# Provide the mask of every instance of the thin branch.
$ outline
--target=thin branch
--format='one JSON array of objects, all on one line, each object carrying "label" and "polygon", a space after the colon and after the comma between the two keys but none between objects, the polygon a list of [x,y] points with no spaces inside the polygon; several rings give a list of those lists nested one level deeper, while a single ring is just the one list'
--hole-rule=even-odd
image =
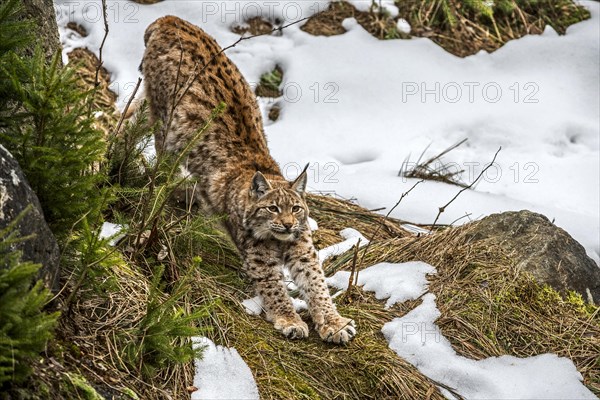
[{"label": "thin branch", "polygon": [[347,288],[346,295],[348,295],[351,291],[351,290],[355,285],[355,273],[356,275],[356,280],[357,282],[358,274],[356,270],[358,255],[361,240],[360,237],[354,247],[353,261],[352,262],[351,273],[349,277],[348,286],[348,290]]},{"label": "thin branch", "polygon": [[119,134],[120,129],[130,107],[132,102],[134,99],[137,92],[138,91],[142,81],[142,78],[138,78],[136,85],[122,113],[117,126],[115,130],[115,136]]},{"label": "thin branch", "polygon": [[471,220],[470,215],[471,217],[472,213],[464,213],[466,214],[460,217],[459,217],[450,223],[449,226],[451,226],[458,222],[459,221],[465,218],[468,218],[470,222]]},{"label": "thin branch", "polygon": [[[184,90],[179,97],[180,98],[174,100],[173,111],[178,106],[180,102],[187,93],[195,80],[217,57],[226,51],[237,46],[237,45],[243,41],[252,39],[260,36],[269,35],[273,33],[287,28],[309,19],[311,17],[306,17],[290,23],[286,25],[275,28],[268,32],[258,34],[249,36],[240,36],[240,38],[230,45],[223,48],[212,56],[197,72],[195,71],[199,65],[199,63],[195,64],[192,70],[192,73],[189,77]],[[168,132],[172,121],[170,117],[164,132]],[[175,85],[175,91],[178,91]]]},{"label": "thin branch", "polygon": [[449,202],[439,208],[438,213],[432,225],[431,224],[430,233],[436,225],[436,224],[440,216],[452,202],[456,200],[460,194],[474,186],[488,169],[495,163],[496,158],[500,151],[501,151],[502,147],[499,147],[494,156],[490,164],[487,165],[480,173],[473,182],[468,185],[460,190]]},{"label": "thin branch", "polygon": [[98,64],[96,68],[95,75],[95,87],[99,87],[99,72],[103,65],[103,48],[109,32],[109,27],[107,19],[107,7],[106,0],[102,0],[103,19],[104,27],[104,34],[99,50]]},{"label": "thin branch", "polygon": [[421,183],[425,180],[421,179],[414,184],[411,188],[402,194],[396,204],[392,207],[381,221],[374,233],[371,236],[362,254],[358,265],[361,266],[370,246],[383,226],[385,221],[390,215],[400,204],[405,197],[414,189]]}]

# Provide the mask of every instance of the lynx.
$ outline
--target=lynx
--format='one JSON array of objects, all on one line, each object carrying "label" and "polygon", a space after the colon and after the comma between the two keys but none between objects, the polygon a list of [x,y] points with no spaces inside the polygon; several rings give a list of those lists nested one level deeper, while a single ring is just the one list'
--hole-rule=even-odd
[{"label": "lynx", "polygon": [[244,273],[252,280],[256,293],[262,297],[266,318],[289,339],[302,339],[309,335],[308,326],[295,311],[284,282],[283,267],[287,267],[306,301],[315,328],[323,341],[344,344],[356,335],[355,322],[339,315],[331,299],[312,239],[312,233],[307,221],[309,211],[305,200],[307,180],[306,169],[293,183],[285,180],[278,165],[269,153],[259,108],[252,90],[237,68],[223,52],[215,40],[199,28],[177,17],[167,16],[154,21],[147,29],[144,36],[146,48],[141,66],[151,117],[162,122],[162,129],[156,135],[157,151],[180,153],[209,118],[216,107],[223,102],[227,105],[227,110],[215,118],[189,153],[186,166],[198,181],[200,200],[208,212],[228,216],[224,223],[243,260]]}]

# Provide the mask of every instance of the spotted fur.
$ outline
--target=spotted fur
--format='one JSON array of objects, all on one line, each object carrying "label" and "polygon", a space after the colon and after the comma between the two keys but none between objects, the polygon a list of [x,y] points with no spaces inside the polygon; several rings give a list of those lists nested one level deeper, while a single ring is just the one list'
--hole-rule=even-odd
[{"label": "spotted fur", "polygon": [[215,40],[199,28],[174,16],[167,16],[157,20],[148,27],[145,34],[146,49],[141,67],[144,76],[146,97],[149,102],[151,117],[162,122],[162,129],[156,136],[157,151],[181,152],[209,118],[213,110],[223,101],[228,109],[212,122],[188,157],[186,167],[199,181],[201,200],[209,212],[228,216],[225,225],[241,255],[245,272],[253,282],[256,292],[262,297],[266,318],[288,338],[299,339],[309,336],[308,326],[295,311],[284,282],[283,265],[287,267],[307,302],[310,315],[317,331],[323,340],[338,343],[346,343],[353,338],[356,332],[353,321],[339,315],[331,299],[312,239],[312,234],[307,221],[309,211],[305,201],[306,171],[293,182],[284,180],[278,165],[269,153],[258,106],[254,94],[237,68],[221,50]]}]

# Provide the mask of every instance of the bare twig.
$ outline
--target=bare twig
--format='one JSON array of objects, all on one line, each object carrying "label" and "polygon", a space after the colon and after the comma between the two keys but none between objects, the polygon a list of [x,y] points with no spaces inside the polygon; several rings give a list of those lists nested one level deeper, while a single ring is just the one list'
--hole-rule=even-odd
[{"label": "bare twig", "polygon": [[[267,35],[277,32],[304,21],[311,17],[306,17],[301,19],[300,19],[283,26],[277,27],[268,32],[258,34],[249,36],[240,36],[240,38],[230,45],[223,48],[212,56],[197,72],[196,70],[200,63],[195,64],[192,70],[192,72],[183,88],[185,88],[179,97],[175,96],[173,107],[173,111],[178,106],[180,102],[187,93],[195,80],[217,57],[226,51],[237,46],[237,45],[243,41],[252,39],[256,37]],[[172,112],[165,128],[165,133],[168,131],[172,122],[173,114]],[[179,91],[176,84],[175,89],[174,87],[175,94]],[[180,60],[180,64],[178,68],[182,65]],[[178,75],[179,77],[179,70]]]},{"label": "bare twig", "polygon": [[460,194],[474,186],[488,169],[493,165],[499,152],[501,151],[502,147],[499,147],[494,156],[492,160],[480,173],[475,180],[465,187],[460,190],[451,200],[444,205],[439,208],[438,213],[433,223],[430,228],[430,233],[435,226],[440,216],[452,202],[456,200]]},{"label": "bare twig", "polygon": [[95,84],[94,82],[95,87],[99,87],[99,72],[103,65],[103,50],[109,31],[109,27],[107,19],[107,7],[106,0],[102,0],[103,21],[104,25],[104,35],[99,49],[98,64],[96,68],[95,75]]},{"label": "bare twig", "polygon": [[354,251],[352,264],[350,278],[349,276],[348,288],[346,292],[346,294],[350,293],[352,287],[356,285],[354,277],[356,272],[356,279],[358,278],[358,274],[356,270],[356,269],[358,254],[361,240],[360,237],[354,247]]},{"label": "bare twig", "polygon": [[471,218],[472,213],[464,213],[466,214],[462,216],[457,218],[448,225],[451,226],[458,222],[459,221],[465,218],[468,218],[470,222],[471,220],[470,216]]},{"label": "bare twig", "polygon": [[115,130],[115,137],[119,132],[126,115],[137,92],[138,91],[142,81],[142,78],[138,78],[136,85],[122,113]]},{"label": "bare twig", "polygon": [[367,253],[369,248],[384,224],[384,222],[399,205],[406,196],[421,183],[425,180],[421,179],[414,184],[411,188],[402,194],[396,204],[392,207],[381,221],[374,233],[371,236],[362,254],[358,265],[362,265],[364,259]]}]

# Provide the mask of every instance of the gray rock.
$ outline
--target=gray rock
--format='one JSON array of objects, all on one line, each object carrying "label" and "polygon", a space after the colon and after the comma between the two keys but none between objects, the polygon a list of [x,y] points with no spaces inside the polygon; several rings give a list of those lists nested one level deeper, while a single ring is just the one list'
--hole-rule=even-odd
[{"label": "gray rock", "polygon": [[[24,175],[17,162],[13,157],[4,147],[0,145],[0,229],[6,228],[28,205],[34,206],[18,223],[17,228],[21,237],[34,235],[33,238],[17,244],[14,248],[23,252],[22,259],[43,265],[38,274],[38,279],[43,279],[47,287],[55,292],[59,289],[60,259],[60,251],[56,240],[46,222],[37,196],[30,187]],[[0,264],[0,268],[6,267]]]},{"label": "gray rock", "polygon": [[495,243],[500,245],[522,270],[531,273],[538,282],[548,284],[559,291],[573,290],[581,294],[585,300],[596,302],[600,302],[600,268],[586,253],[585,249],[565,231],[551,223],[545,216],[525,210],[517,212],[506,212],[499,214],[494,214],[476,222],[471,239],[476,240],[490,239]]}]

